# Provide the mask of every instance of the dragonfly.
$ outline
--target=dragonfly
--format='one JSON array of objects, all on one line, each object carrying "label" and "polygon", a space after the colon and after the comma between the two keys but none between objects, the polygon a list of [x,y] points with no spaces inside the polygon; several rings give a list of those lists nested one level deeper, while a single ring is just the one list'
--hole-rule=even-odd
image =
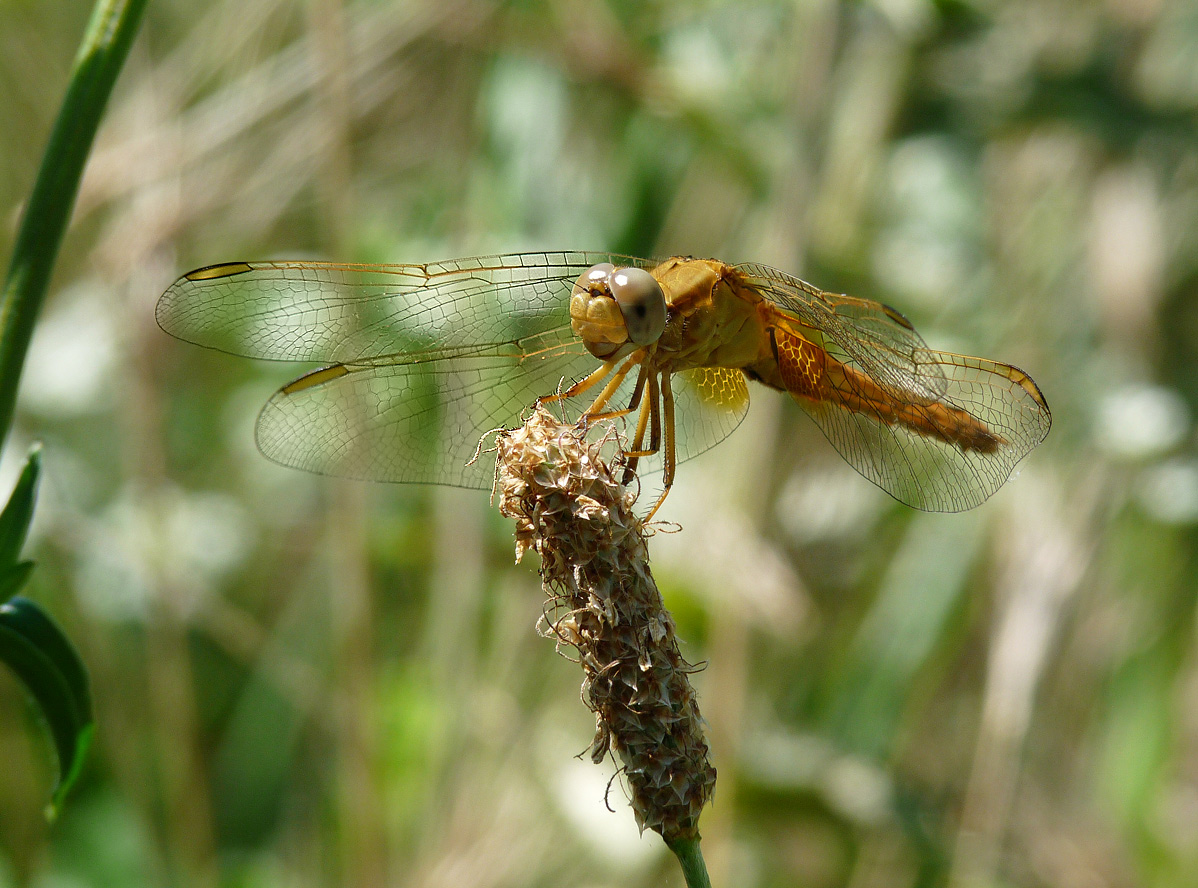
[{"label": "dragonfly", "polygon": [[469,258],[422,264],[374,265],[303,261],[231,262],[187,272],[160,297],[155,316],[165,332],[188,342],[253,359],[324,364],[278,389],[261,410],[255,429],[262,454],[281,465],[347,478],[492,488],[494,471],[476,456],[485,433],[518,424],[520,413],[535,403],[555,403],[584,423],[625,416],[632,437],[624,449],[627,482],[642,459],[660,466],[662,492],[654,513],[673,484],[677,464],[715,446],[737,427],[748,410],[750,381],[790,394],[853,469],[903,503],[920,510],[954,512],[976,507],[999,489],[1050,429],[1052,413],[1030,375],[1012,365],[930,349],[901,312],[879,302],[826,292],[774,267],[677,256],[660,261],[592,252],[537,252]]}]

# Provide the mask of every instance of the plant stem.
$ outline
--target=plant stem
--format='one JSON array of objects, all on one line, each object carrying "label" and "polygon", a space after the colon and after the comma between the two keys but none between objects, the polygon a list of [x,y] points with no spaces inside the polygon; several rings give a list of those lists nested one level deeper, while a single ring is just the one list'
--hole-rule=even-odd
[{"label": "plant stem", "polygon": [[678,859],[683,870],[688,888],[711,888],[711,884],[703,857],[701,852],[699,839],[697,835],[693,838],[681,839],[666,842],[668,846]]},{"label": "plant stem", "polygon": [[10,430],[20,375],[33,329],[47,290],[56,257],[73,208],[82,173],[108,97],[126,57],[148,0],[98,0],[76,58],[68,89],[48,143],[31,197],[24,213],[0,301],[0,444]]}]

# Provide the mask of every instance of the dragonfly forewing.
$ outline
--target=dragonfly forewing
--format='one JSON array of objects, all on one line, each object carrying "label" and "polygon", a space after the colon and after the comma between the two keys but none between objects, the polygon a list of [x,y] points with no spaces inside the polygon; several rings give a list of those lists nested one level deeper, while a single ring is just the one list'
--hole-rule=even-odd
[{"label": "dragonfly forewing", "polygon": [[593,263],[604,261],[630,262],[629,258],[595,253],[537,253],[475,258],[420,265],[363,265],[311,262],[229,263],[197,270],[179,279],[160,299],[156,316],[163,329],[179,339],[238,355],[269,360],[343,363],[414,354],[422,351],[492,345],[534,335],[569,324],[568,297],[574,279]]}]

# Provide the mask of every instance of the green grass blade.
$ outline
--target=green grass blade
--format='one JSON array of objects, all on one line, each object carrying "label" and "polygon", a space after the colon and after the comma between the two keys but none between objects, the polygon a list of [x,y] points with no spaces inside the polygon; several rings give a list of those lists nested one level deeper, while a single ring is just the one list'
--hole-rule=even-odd
[{"label": "green grass blade", "polygon": [[[0,515],[0,570],[4,570],[17,563],[32,519],[41,465],[40,445],[35,445],[30,454],[6,505]],[[0,602],[9,596],[0,595]]]},{"label": "green grass blade", "polygon": [[22,220],[0,302],[0,444],[5,440],[10,429],[20,375],[33,329],[48,287],[55,260],[73,208],[84,166],[108,98],[126,57],[148,0],[101,0],[96,5],[77,56],[68,89],[47,146],[31,196]]}]

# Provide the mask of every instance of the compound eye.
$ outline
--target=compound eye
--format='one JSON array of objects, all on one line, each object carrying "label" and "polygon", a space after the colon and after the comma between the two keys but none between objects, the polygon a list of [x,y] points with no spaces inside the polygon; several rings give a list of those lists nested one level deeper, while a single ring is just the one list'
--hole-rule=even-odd
[{"label": "compound eye", "polygon": [[615,266],[609,262],[593,265],[577,279],[573,288],[573,294],[588,295],[593,287],[601,287],[607,283],[611,275],[615,270]]},{"label": "compound eye", "polygon": [[611,273],[608,283],[612,295],[621,311],[627,328],[629,341],[638,345],[646,345],[655,341],[661,336],[666,324],[667,314],[665,297],[660,285],[653,276],[643,269],[631,267],[617,269]]}]

